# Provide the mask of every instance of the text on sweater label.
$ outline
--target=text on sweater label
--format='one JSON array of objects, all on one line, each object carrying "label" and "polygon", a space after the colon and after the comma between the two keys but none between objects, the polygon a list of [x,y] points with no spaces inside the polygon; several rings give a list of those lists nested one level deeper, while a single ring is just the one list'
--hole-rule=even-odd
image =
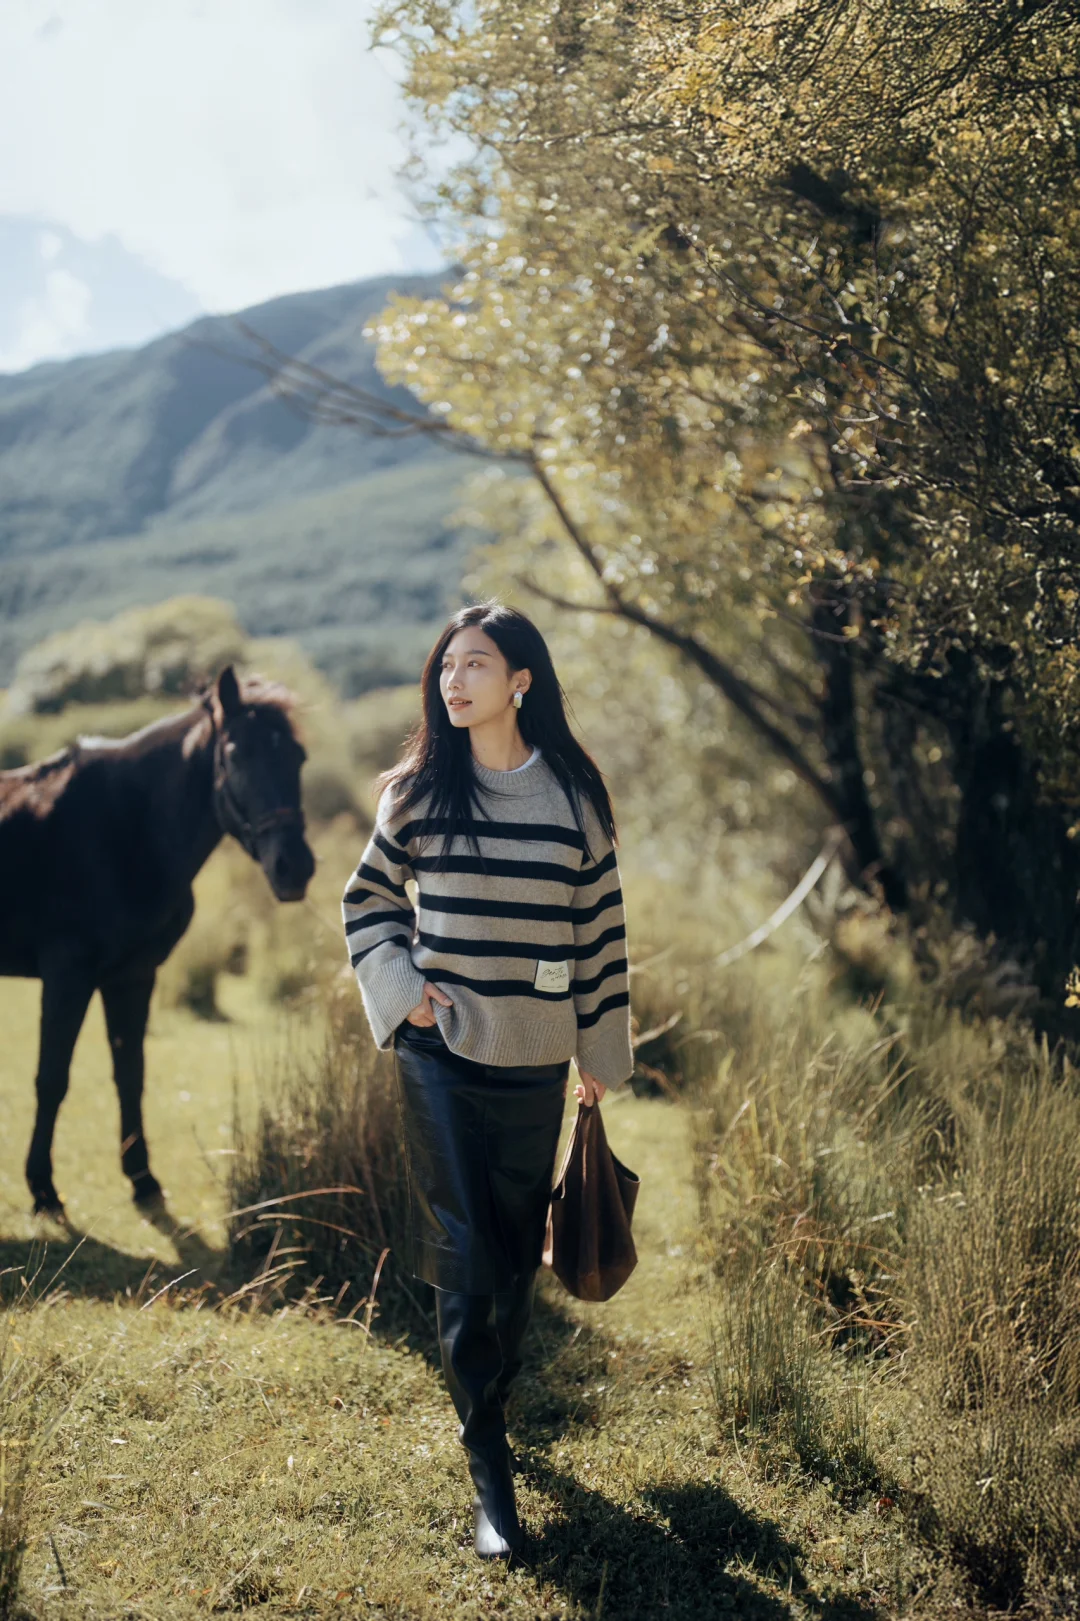
[{"label": "text on sweater label", "polygon": [[549,961],[539,961],[534,979],[534,988],[547,992],[564,992],[568,990],[570,981],[568,961],[553,962]]}]

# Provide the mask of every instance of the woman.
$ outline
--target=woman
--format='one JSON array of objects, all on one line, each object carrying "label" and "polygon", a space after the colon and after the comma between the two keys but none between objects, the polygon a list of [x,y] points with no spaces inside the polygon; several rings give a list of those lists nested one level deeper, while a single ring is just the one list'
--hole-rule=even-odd
[{"label": "woman", "polygon": [[[441,1360],[474,1481],[475,1550],[483,1557],[506,1557],[522,1544],[503,1412],[508,1388],[519,1367],[542,1247],[571,1056],[579,1069],[575,1097],[590,1106],[632,1074],[625,930],[611,805],[599,771],[569,730],[558,681],[544,639],[526,616],[495,601],[463,609],[451,619],[427,660],[422,678],[423,718],[398,766],[384,774],[375,830],[343,898],[350,953],[376,1044],[395,1050],[410,1186],[413,1275],[434,1285]],[[419,882],[416,915],[404,885]]]}]

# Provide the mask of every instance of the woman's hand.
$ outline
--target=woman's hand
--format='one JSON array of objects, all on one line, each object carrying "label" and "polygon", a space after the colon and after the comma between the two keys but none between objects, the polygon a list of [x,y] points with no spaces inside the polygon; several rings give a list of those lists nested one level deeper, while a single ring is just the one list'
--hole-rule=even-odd
[{"label": "woman's hand", "polygon": [[574,1088],[574,1096],[580,1102],[589,1106],[602,1100],[606,1092],[606,1085],[589,1073],[579,1069],[580,1083]]},{"label": "woman's hand", "polygon": [[453,1006],[452,999],[430,982],[425,982],[423,989],[423,997],[421,1003],[406,1015],[408,1022],[418,1027],[433,1027],[437,1021],[431,1006],[432,999],[445,1007]]}]

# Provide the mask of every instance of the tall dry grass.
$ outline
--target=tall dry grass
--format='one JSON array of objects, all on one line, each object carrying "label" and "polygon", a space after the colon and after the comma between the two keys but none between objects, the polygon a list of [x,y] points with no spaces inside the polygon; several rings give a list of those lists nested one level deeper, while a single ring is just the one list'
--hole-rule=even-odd
[{"label": "tall dry grass", "polygon": [[254,1124],[237,1128],[237,1149],[230,1180],[229,1248],[233,1271],[254,1300],[264,1302],[299,1291],[313,1292],[344,1314],[355,1313],[365,1324],[405,1330],[428,1321],[423,1287],[410,1277],[406,1263],[408,1206],[406,1174],[391,1055],[375,1051],[350,974],[348,986],[338,981],[329,1003],[324,1039],[314,1055],[299,1048],[281,1050]]},{"label": "tall dry grass", "polygon": [[1019,1021],[967,1019],[911,974],[897,973],[903,997],[848,1009],[810,976],[789,983],[763,960],[726,981],[716,977],[702,1011],[711,1027],[729,1032],[711,1076],[694,1086],[699,1191],[714,1275],[714,1384],[718,1415],[726,1430],[764,1443],[848,1497],[900,1508],[911,1532],[959,1566],[984,1604],[1073,1604],[1080,1588],[1080,1077],[1069,1059],[1036,1040]]}]

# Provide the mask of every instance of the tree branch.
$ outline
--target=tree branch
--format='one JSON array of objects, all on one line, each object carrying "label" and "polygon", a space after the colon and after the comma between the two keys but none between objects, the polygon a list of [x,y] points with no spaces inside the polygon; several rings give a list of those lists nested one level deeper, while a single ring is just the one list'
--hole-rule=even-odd
[{"label": "tree branch", "polygon": [[[600,603],[581,603],[549,591],[530,575],[520,575],[516,578],[526,590],[552,605],[561,609],[576,612],[605,614],[616,617],[626,617],[624,600],[619,596]],[[770,694],[736,673],[736,678],[742,681],[747,691],[754,700],[809,734],[817,731],[815,722],[780,699]],[[791,672],[785,670],[771,654],[764,650],[765,655],[780,674],[798,683],[809,698],[814,696],[807,685]],[[650,626],[657,621],[649,620]]]},{"label": "tree branch", "polygon": [[425,436],[451,450],[485,459],[521,463],[529,460],[524,452],[494,449],[436,416],[400,408],[383,396],[343,380],[312,363],[286,353],[242,320],[233,323],[255,352],[233,350],[203,339],[186,339],[188,343],[265,376],[272,393],[293,412],[319,425],[345,426],[378,438],[401,438]]},{"label": "tree branch", "polygon": [[[351,427],[358,431],[392,437],[423,433],[452,449],[489,459],[522,464],[530,471],[558,517],[564,531],[603,589],[607,605],[600,610],[638,624],[690,660],[820,799],[834,820],[842,820],[840,801],[829,782],[798,745],[762,710],[778,706],[693,635],[680,631],[626,599],[605,575],[602,563],[563,501],[534,445],[527,451],[497,451],[437,418],[405,410],[306,361],[292,357],[242,322],[236,326],[256,350],[255,354],[234,353],[202,340],[189,341],[261,373],[281,400],[313,421]],[[548,596],[565,608],[581,606]]]},{"label": "tree branch", "polygon": [[762,696],[721,658],[691,633],[682,632],[623,597],[612,581],[606,580],[601,562],[555,488],[546,470],[533,452],[528,464],[559,518],[566,533],[603,588],[609,605],[607,610],[646,629],[694,663],[708,679],[818,796],[835,820],[843,821],[841,802],[828,781],[793,740],[761,711]]}]

